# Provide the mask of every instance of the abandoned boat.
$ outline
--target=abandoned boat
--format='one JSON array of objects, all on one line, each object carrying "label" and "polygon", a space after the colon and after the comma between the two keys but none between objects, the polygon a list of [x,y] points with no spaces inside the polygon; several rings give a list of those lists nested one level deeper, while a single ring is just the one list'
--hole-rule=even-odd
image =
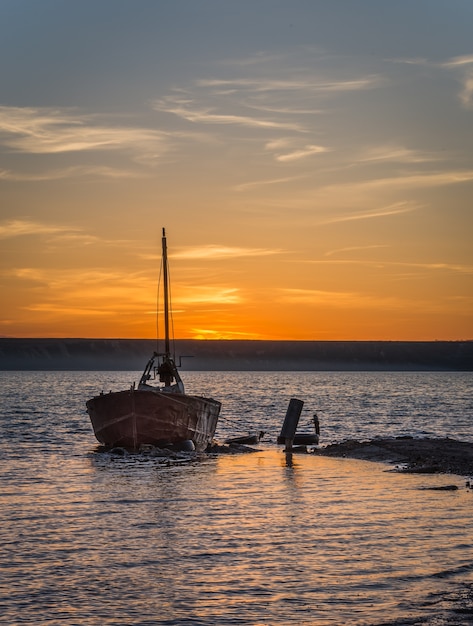
[{"label": "abandoned boat", "polygon": [[[214,435],[221,406],[220,402],[213,399],[186,394],[174,359],[171,355],[169,325],[169,280],[166,235],[163,227],[162,240],[163,288],[164,294],[164,353],[155,352],[147,363],[138,385],[133,383],[129,389],[115,392],[102,393],[85,402],[97,441],[108,447],[121,447],[137,451],[143,446],[150,445],[162,448],[183,446],[187,447],[190,440],[197,451],[204,451],[211,442]],[[157,380],[158,384],[151,384]]]}]

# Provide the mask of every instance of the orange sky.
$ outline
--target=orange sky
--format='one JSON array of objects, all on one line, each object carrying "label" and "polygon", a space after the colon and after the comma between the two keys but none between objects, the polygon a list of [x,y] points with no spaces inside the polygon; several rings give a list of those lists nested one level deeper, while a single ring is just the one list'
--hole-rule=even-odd
[{"label": "orange sky", "polygon": [[[343,340],[449,340],[473,338],[473,262],[471,197],[473,190],[473,48],[470,30],[473,8],[457,1],[440,6],[424,2],[373,3],[366,0],[348,6],[337,3],[301,2],[272,4],[241,1],[238,12],[214,0],[190,8],[183,0],[172,3],[122,3],[122,12],[113,12],[113,3],[40,3],[25,1],[0,10],[1,56],[13,59],[0,70],[0,220],[2,303],[0,335],[7,336],[154,338],[156,334],[156,288],[158,283],[161,227],[167,227],[176,338]],[[22,43],[24,54],[11,56],[11,50]]]}]

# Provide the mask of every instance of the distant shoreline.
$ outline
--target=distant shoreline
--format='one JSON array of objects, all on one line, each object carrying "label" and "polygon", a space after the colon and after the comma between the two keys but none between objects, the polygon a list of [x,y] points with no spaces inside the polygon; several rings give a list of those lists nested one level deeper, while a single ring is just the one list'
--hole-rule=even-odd
[{"label": "distant shoreline", "polygon": [[[190,371],[473,371],[473,341],[290,341],[230,340],[177,340],[173,343],[177,360],[182,356],[182,368]],[[70,370],[118,370],[140,371],[157,347],[157,340],[137,339],[23,338],[0,338],[0,370]]]}]

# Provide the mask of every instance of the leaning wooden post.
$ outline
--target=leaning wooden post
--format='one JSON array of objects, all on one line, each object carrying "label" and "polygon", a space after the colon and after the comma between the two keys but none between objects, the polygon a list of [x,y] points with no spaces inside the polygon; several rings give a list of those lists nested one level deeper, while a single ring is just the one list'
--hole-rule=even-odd
[{"label": "leaning wooden post", "polygon": [[281,431],[279,439],[284,439],[285,443],[285,449],[286,453],[291,453],[294,439],[304,402],[294,398],[290,400],[283,425]]}]

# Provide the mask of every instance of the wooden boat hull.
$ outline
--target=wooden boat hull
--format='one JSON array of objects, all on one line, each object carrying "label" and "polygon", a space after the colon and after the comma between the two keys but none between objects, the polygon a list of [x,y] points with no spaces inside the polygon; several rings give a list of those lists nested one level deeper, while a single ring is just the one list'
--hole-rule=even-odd
[{"label": "wooden boat hull", "polygon": [[221,405],[217,400],[177,393],[167,393],[156,390],[129,389],[129,390],[102,394],[87,401],[86,405],[97,440],[106,446],[118,446],[137,451],[144,443],[160,447],[185,441],[192,440],[197,451],[204,451],[214,436]]}]

